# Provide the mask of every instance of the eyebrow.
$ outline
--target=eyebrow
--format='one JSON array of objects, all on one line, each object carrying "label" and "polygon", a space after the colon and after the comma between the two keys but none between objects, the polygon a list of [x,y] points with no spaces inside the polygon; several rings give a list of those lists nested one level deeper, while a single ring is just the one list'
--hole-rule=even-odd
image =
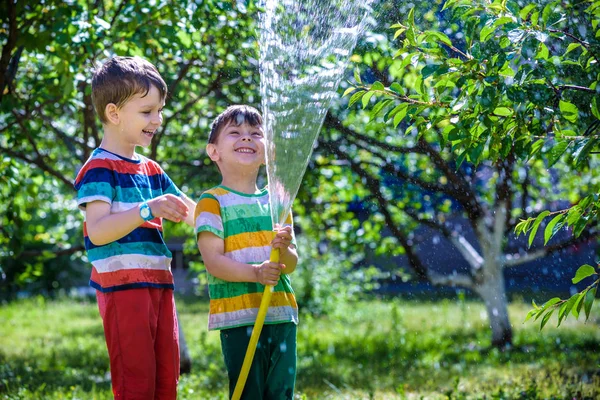
[{"label": "eyebrow", "polygon": [[[156,107],[156,104],[148,103],[146,104],[144,104],[140,105],[140,108],[147,108],[151,109]],[[164,108],[165,106],[165,104],[159,104],[159,107],[157,108]]]}]

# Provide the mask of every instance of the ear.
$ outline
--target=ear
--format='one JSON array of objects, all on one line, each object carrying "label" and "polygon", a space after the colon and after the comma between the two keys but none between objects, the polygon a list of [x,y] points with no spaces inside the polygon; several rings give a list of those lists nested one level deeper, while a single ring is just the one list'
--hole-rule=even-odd
[{"label": "ear", "polygon": [[220,158],[216,147],[215,144],[211,143],[209,143],[208,145],[207,143],[206,150],[207,154],[212,161],[216,162],[220,160]]},{"label": "ear", "polygon": [[108,122],[112,123],[110,124],[118,125],[120,121],[119,108],[113,103],[108,103],[105,108],[105,116]]}]

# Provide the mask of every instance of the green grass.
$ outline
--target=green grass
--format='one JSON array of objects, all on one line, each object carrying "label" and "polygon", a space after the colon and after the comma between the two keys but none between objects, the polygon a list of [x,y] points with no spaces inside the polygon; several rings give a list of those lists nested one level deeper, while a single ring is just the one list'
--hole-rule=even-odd
[{"label": "green grass", "polygon": [[[553,319],[541,333],[538,323],[522,323],[529,308],[525,303],[514,303],[509,307],[514,330],[514,347],[503,352],[490,348],[490,335],[483,306],[475,302],[462,303],[443,301],[431,303],[394,300],[366,302],[346,306],[327,318],[302,317],[298,337],[298,365],[297,398],[314,399],[577,399],[600,399],[600,313],[597,306],[587,323],[569,318],[558,330]],[[108,360],[99,316],[94,302],[63,299],[51,302],[37,297],[0,306],[0,399],[111,399]],[[179,399],[226,399],[227,381],[220,352],[218,333],[206,331],[207,304],[189,299],[178,299],[178,308],[194,364],[192,373],[181,377]]]}]

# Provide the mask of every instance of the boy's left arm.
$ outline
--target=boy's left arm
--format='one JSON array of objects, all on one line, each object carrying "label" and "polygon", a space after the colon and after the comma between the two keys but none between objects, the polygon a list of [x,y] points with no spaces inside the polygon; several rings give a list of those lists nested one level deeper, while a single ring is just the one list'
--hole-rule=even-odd
[{"label": "boy's left arm", "polygon": [[277,231],[275,236],[270,245],[274,248],[278,248],[280,252],[280,263],[285,265],[285,267],[282,271],[282,273],[287,274],[292,273],[296,268],[298,260],[297,252],[295,247],[292,243],[292,235],[290,226],[285,226]]}]

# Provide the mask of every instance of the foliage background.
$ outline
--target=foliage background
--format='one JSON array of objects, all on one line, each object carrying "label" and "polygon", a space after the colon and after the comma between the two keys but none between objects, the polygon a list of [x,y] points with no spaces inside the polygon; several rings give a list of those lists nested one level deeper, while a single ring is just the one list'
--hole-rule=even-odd
[{"label": "foliage background", "polygon": [[[334,105],[328,117],[294,208],[306,262],[294,280],[306,312],[301,367],[303,393],[330,393],[332,397],[430,393],[458,397],[474,392],[504,398],[580,397],[597,383],[598,317],[593,315],[587,326],[570,320],[566,330],[537,335],[531,324],[520,329],[527,307],[513,304],[500,338],[510,351],[490,350],[489,326],[494,312],[479,305],[415,305],[407,310],[388,298],[384,304],[353,303],[377,287],[379,278],[403,280],[410,273],[432,282],[433,270],[419,255],[433,253],[414,233],[424,226],[440,228],[445,241],[456,237],[449,220],[473,217],[473,229],[493,227],[500,202],[511,200],[497,255],[543,255],[575,245],[596,244],[598,199],[597,151],[600,1],[413,1],[380,0],[374,7],[373,29],[363,38],[351,60],[359,72],[349,75],[339,91],[354,90]],[[82,246],[81,219],[74,202],[73,176],[102,138],[90,101],[90,76],[94,65],[112,55],[140,55],[155,63],[169,86],[170,95],[161,132],[145,155],[158,160],[178,185],[192,198],[219,181],[217,171],[203,154],[209,122],[229,104],[243,102],[259,106],[255,22],[258,9],[254,1],[72,1],[0,2],[2,54],[0,60],[0,289],[3,316],[2,372],[0,390],[18,399],[55,389],[55,396],[77,397],[81,382],[101,398],[107,390],[105,354],[97,340],[100,332],[93,305],[85,303],[72,306],[43,300],[14,301],[20,291],[54,296],[87,279],[89,267]],[[200,330],[203,303],[182,303],[183,316],[196,366],[209,373],[190,376],[181,389],[218,393],[222,384],[214,342]],[[167,223],[169,237],[189,237],[186,246],[195,273],[203,271],[188,228]],[[524,241],[515,238],[512,230],[522,218],[528,223],[519,230],[531,235]],[[438,282],[468,287],[468,280],[456,281],[459,270]],[[387,261],[382,268],[367,268],[373,254]],[[77,325],[43,325],[53,319],[78,321]],[[20,315],[41,321],[29,330]],[[362,370],[347,356],[351,354],[364,361]],[[51,389],[52,378],[67,377]],[[483,205],[490,214],[478,221]],[[83,338],[65,343],[59,336]],[[425,322],[447,315],[431,327]],[[592,283],[592,273],[577,289]],[[454,384],[446,369],[460,377]],[[548,384],[548,375],[561,384]],[[480,251],[482,240],[471,245]],[[484,387],[475,383],[482,374]]]}]

